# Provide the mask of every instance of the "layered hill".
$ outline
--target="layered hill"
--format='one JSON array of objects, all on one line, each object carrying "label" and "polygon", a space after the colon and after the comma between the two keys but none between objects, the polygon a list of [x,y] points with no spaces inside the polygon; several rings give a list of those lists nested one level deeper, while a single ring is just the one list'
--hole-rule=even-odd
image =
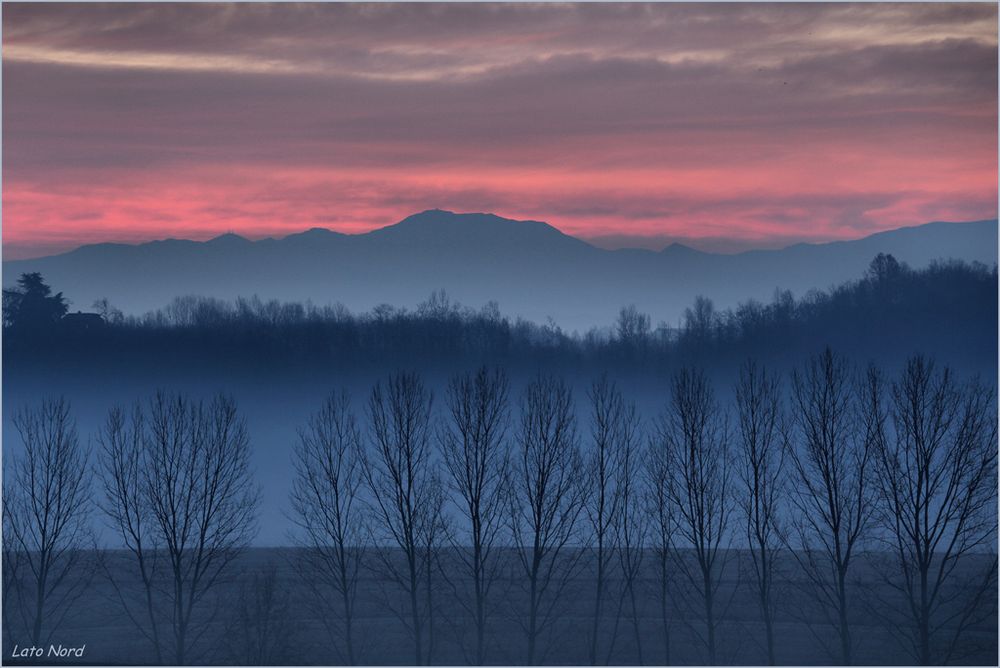
[{"label": "layered hill", "polygon": [[106,297],[125,312],[139,313],[165,305],[173,298],[188,293],[229,299],[249,295],[322,304],[340,302],[353,310],[367,310],[381,303],[412,307],[437,289],[445,289],[456,300],[474,307],[495,299],[505,312],[541,322],[550,317],[569,330],[610,324],[620,306],[633,303],[659,321],[674,323],[696,295],[706,295],[722,308],[750,298],[769,300],[776,288],[801,293],[859,277],[877,253],[889,253],[917,268],[939,259],[960,259],[993,265],[997,260],[997,221],[934,223],[884,232],[856,240],[819,244],[800,244],[777,250],[759,250],[730,255],[705,253],[675,243],[659,252],[638,249],[604,250],[565,234],[544,222],[516,221],[489,214],[429,210],[369,233],[350,235],[317,228],[296,235],[252,241],[231,233],[204,242],[170,239],[139,244],[94,244],[60,255],[3,263],[3,285],[10,286],[22,272],[38,271],[78,309],[87,310],[95,299]]}]

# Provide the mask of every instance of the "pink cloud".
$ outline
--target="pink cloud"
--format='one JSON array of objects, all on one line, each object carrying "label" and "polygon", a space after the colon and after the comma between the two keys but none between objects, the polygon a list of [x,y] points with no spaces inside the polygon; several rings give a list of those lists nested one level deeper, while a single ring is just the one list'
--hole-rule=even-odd
[{"label": "pink cloud", "polygon": [[996,7],[877,6],[763,5],[734,9],[705,6],[387,6],[367,13],[354,5],[241,7],[221,13],[216,6],[57,5],[4,10],[4,248],[7,258],[105,240],[136,241],[167,236],[205,238],[230,230],[250,236],[281,235],[318,225],[355,233],[395,222],[416,211],[434,207],[540,219],[581,237],[724,238],[745,244],[848,238],[935,219],[979,219],[997,216]]}]

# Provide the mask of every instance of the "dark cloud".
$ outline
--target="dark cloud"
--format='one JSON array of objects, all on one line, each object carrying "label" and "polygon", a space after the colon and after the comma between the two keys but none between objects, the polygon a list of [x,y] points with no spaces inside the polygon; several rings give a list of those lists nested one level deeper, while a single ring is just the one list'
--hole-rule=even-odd
[{"label": "dark cloud", "polygon": [[[30,221],[15,208],[8,229],[24,230],[83,221],[39,222],[42,211],[58,218],[58,198],[85,198],[98,188],[109,203],[141,188],[152,202],[158,181],[168,202],[170,191],[198,186],[183,180],[213,172],[240,194],[191,205],[199,219],[263,221],[274,215],[267,197],[293,207],[296,201],[331,202],[337,197],[361,208],[352,216],[311,210],[287,214],[287,221],[321,221],[327,214],[359,224],[393,212],[439,205],[459,208],[533,211],[544,219],[613,221],[642,228],[711,215],[762,224],[774,238],[795,238],[785,229],[820,218],[823,230],[874,230],[906,212],[975,211],[995,194],[997,69],[996,6],[988,4],[801,3],[365,4],[84,4],[5,3],[3,17],[4,197],[35,212]],[[153,215],[184,217],[124,202],[149,221]],[[910,166],[922,162],[941,176],[915,177]]]}]

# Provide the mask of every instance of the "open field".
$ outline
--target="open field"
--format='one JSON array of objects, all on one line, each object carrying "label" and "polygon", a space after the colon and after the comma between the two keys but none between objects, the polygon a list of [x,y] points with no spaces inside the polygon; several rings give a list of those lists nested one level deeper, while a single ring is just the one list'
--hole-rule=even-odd
[{"label": "open field", "polygon": [[[295,549],[254,548],[243,554],[235,564],[234,577],[217,588],[215,599],[196,613],[197,633],[201,634],[190,662],[202,664],[248,663],[251,659],[241,641],[246,632],[268,635],[284,664],[338,664],[341,660],[334,635],[317,615],[315,601],[295,567],[300,552]],[[152,647],[126,615],[105,573],[97,572],[85,593],[74,604],[49,642],[72,648],[87,644],[83,658],[44,661],[48,663],[143,664],[156,662]],[[778,662],[816,666],[836,662],[823,643],[834,647],[835,633],[811,602],[803,582],[795,575],[791,557],[785,554],[776,629]],[[400,593],[371,569],[363,569],[359,586],[356,625],[363,664],[408,664],[413,662],[410,634],[391,608],[402,600]],[[721,612],[719,661],[728,664],[759,664],[766,661],[758,609],[748,582],[746,556],[731,552],[719,596]],[[902,607],[892,601],[870,559],[859,563],[851,594],[854,620],[852,627],[858,664],[907,664],[913,661],[891,631],[893,625],[877,610]],[[556,665],[587,664],[594,595],[587,554],[582,556],[555,609],[553,628],[542,638],[541,663]],[[435,578],[434,664],[469,664],[472,644],[471,620],[457,600],[463,588],[455,566],[445,559]],[[525,650],[520,611],[525,608],[525,592],[516,576],[516,561],[510,560],[508,573],[496,584],[495,609],[491,616],[489,664],[522,664]],[[664,660],[664,645],[653,552],[645,556],[638,592],[638,635],[644,664],[661,664]],[[705,654],[699,639],[703,624],[692,599],[689,604],[677,574],[670,613],[671,664],[704,664]],[[618,580],[613,580],[600,625],[600,652],[612,664],[639,664],[638,645],[630,616],[618,613]],[[277,579],[274,620],[254,628],[239,629],[240,588],[272,565]],[[960,663],[982,665],[997,663],[997,617],[994,597],[984,618],[963,637]],[[130,571],[123,552],[105,553],[106,565],[121,583],[134,604],[141,590],[124,575]],[[4,634],[4,664],[31,663],[10,658],[14,644],[25,645],[16,630]],[[376,561],[365,556],[363,562],[370,567]]]}]

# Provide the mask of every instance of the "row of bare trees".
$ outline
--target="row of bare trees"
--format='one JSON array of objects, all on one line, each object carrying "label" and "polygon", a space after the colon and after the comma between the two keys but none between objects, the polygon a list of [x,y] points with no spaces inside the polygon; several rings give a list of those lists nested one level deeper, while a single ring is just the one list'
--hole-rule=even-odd
[{"label": "row of bare trees", "polygon": [[[539,374],[514,400],[504,371],[485,368],[451,378],[439,413],[431,389],[414,373],[395,374],[373,386],[360,419],[347,392],[333,393],[298,432],[289,514],[299,548],[289,558],[343,664],[365,660],[364,621],[358,614],[365,573],[382,587],[383,604],[409,632],[414,665],[434,663],[446,621],[441,598],[469,620],[456,634],[470,664],[490,662],[500,622],[515,622],[522,632],[525,664],[544,663],[567,605],[587,599],[586,652],[591,664],[607,664],[629,630],[640,665],[652,648],[670,664],[678,624],[702,643],[706,663],[735,661],[720,638],[738,583],[746,580],[759,609],[760,645],[772,665],[781,659],[775,627],[779,615],[800,616],[838,663],[853,662],[858,615],[879,614],[920,664],[960,660],[965,632],[995,611],[997,430],[995,393],[977,381],[965,382],[917,356],[890,382],[874,367],[860,373],[828,349],[793,373],[787,394],[781,377],[749,360],[741,369],[729,405],[719,399],[708,376],[689,368],[674,374],[668,399],[656,419],[646,423],[616,383],[602,376],[587,391],[587,430],[580,430],[572,389],[562,379]],[[95,454],[81,446],[66,401],[47,401],[14,417],[25,449],[4,468],[4,631],[45,641],[98,570],[161,662],[186,663],[220,608],[217,593],[238,574],[237,558],[252,540],[259,493],[251,475],[249,435],[232,399],[220,396],[207,403],[161,392],[143,404],[111,410],[97,436]],[[288,627],[273,575],[240,596],[240,610],[272,629]],[[108,521],[124,550],[87,557],[95,510]],[[250,634],[255,660],[275,660],[281,640],[262,631]],[[856,596],[860,568],[876,575],[875,597]],[[642,603],[651,592],[658,602],[654,627]]]},{"label": "row of bare trees", "polygon": [[[206,631],[217,609],[210,594],[231,575],[233,563],[253,536],[258,492],[250,471],[250,443],[245,424],[232,400],[221,396],[207,403],[161,392],[144,404],[137,404],[130,410],[112,408],[96,437],[96,454],[81,446],[66,400],[45,400],[39,408],[25,408],[12,419],[23,443],[23,455],[11,459],[5,470],[3,519],[4,551],[4,630],[7,637],[27,638],[35,646],[47,642],[97,573],[103,573],[123,611],[152,646],[157,662],[181,664],[192,661],[189,651]],[[124,551],[97,551],[93,521],[97,512],[107,521]]]},{"label": "row of bare trees", "polygon": [[[433,645],[432,577],[440,554],[455,556],[437,576],[449,582],[475,630],[469,662],[482,663],[487,659],[489,626],[499,612],[498,586],[519,588],[524,607],[514,615],[524,635],[526,664],[545,662],[543,637],[551,630],[574,578],[584,573],[593,587],[586,651],[593,665],[611,661],[620,624],[631,623],[640,664],[647,634],[641,631],[636,589],[649,585],[641,576],[644,560],[654,560],[666,663],[670,661],[671,610],[683,605],[710,664],[719,661],[719,626],[736,588],[723,586],[737,547],[746,550],[746,575],[759,607],[763,647],[770,664],[777,661],[775,621],[780,601],[792,582],[835,631],[833,644],[821,631],[815,635],[835,659],[848,665],[853,659],[852,623],[861,612],[879,612],[877,603],[852,601],[851,581],[863,548],[874,555],[882,592],[905,602],[910,623],[892,623],[921,664],[957,659],[961,636],[983,613],[996,572],[996,555],[988,549],[995,536],[996,424],[994,392],[975,381],[963,385],[922,357],[913,358],[896,381],[888,384],[874,367],[857,376],[847,361],[826,350],[794,373],[787,401],[780,377],[750,361],[744,365],[735,384],[732,416],[721,406],[707,377],[694,369],[675,374],[667,407],[648,429],[616,384],[602,377],[588,391],[590,433],[580,438],[571,389],[560,379],[540,376],[525,388],[514,420],[505,374],[486,368],[454,378],[447,389],[445,415],[432,427],[432,397],[417,377],[405,374],[373,389],[368,408],[374,450],[353,426],[349,443],[337,436],[315,456],[362,473],[348,486],[330,476],[327,496],[349,493],[356,528],[309,542],[317,556],[336,545],[324,569],[341,573],[335,591],[355,591],[359,567],[344,568],[344,555],[366,534],[374,545],[393,544],[407,557],[401,571],[390,553],[381,553],[385,572],[409,595],[408,621],[417,664],[430,658]],[[344,395],[323,409],[334,424],[357,424]],[[351,602],[345,599],[339,615],[351,648]],[[366,522],[388,529],[392,539],[380,543]],[[298,503],[297,511],[304,519],[323,503]],[[375,499],[375,517],[366,516],[366,494]],[[321,439],[302,440],[303,450],[315,450]],[[311,467],[300,467],[300,480],[312,480]],[[339,513],[327,525],[340,526],[347,514]],[[439,460],[441,479],[427,472]],[[611,633],[601,632],[606,617],[613,620]],[[511,600],[509,588],[499,598]]]}]

